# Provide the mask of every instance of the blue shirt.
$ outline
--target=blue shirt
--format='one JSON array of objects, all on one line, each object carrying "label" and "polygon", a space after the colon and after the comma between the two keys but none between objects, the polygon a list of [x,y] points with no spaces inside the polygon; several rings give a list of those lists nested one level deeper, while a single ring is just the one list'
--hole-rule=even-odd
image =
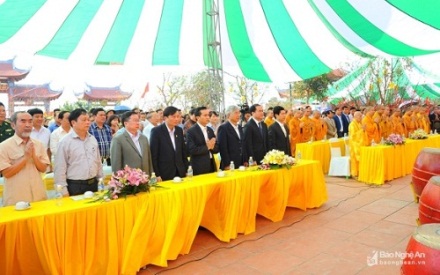
[{"label": "blue shirt", "polygon": [[112,138],[111,127],[105,124],[100,129],[94,121],[89,128],[89,133],[93,135],[96,139],[98,143],[98,146],[101,157],[107,159],[110,155],[110,146]]}]

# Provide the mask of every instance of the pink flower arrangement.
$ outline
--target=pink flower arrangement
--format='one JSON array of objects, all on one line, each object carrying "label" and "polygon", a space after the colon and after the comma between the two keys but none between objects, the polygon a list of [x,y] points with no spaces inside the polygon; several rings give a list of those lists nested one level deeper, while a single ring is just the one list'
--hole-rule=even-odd
[{"label": "pink flower arrangement", "polygon": [[403,145],[405,142],[402,136],[398,134],[390,134],[388,138],[385,140],[385,144],[388,145]]},{"label": "pink flower arrangement", "polygon": [[136,194],[140,192],[148,192],[150,188],[149,181],[149,175],[144,172],[138,168],[131,168],[125,165],[125,168],[114,173],[113,174],[108,184],[108,190],[101,196],[92,202],[99,201],[106,201],[114,199],[117,199],[121,196],[125,197],[128,195],[132,195]]}]

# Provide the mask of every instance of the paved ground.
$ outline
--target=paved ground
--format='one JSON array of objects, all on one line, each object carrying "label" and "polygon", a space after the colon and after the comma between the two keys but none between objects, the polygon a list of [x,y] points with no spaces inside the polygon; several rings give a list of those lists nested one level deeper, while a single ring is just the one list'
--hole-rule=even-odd
[{"label": "paved ground", "polygon": [[150,265],[137,274],[143,275],[150,274],[320,274],[400,274],[400,257],[378,259],[389,262],[371,266],[367,265],[367,258],[373,256],[374,251],[381,253],[389,253],[404,252],[409,239],[415,228],[418,215],[418,206],[414,201],[409,183],[412,179],[408,176],[393,181],[379,187],[369,186],[356,181],[343,178],[326,177],[329,196],[328,202],[320,208],[304,211],[288,207],[283,221],[275,223],[259,216],[257,218],[257,231],[247,236],[241,235],[230,243],[223,243],[218,240],[208,230],[199,230],[190,254],[180,256],[176,261],[169,261],[169,266],[165,268]]}]

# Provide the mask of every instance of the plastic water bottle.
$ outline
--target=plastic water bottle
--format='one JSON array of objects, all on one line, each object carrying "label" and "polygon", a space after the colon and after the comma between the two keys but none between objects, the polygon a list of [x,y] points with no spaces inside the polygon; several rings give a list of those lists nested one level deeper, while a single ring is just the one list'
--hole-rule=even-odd
[{"label": "plastic water bottle", "polygon": [[157,184],[157,178],[155,174],[155,172],[152,172],[149,182],[149,185],[152,186]]},{"label": "plastic water bottle", "polygon": [[235,170],[235,165],[233,161],[231,161],[229,166],[231,174],[233,174]]},{"label": "plastic water bottle", "polygon": [[104,183],[103,178],[99,178],[98,185],[98,192],[101,193],[105,191],[105,187]]},{"label": "plastic water bottle", "polygon": [[248,163],[249,167],[253,166],[254,165],[254,161],[252,156],[250,156]]},{"label": "plastic water bottle", "polygon": [[62,195],[63,186],[59,184],[55,185],[55,201],[57,206],[61,206],[62,205],[63,193]]},{"label": "plastic water bottle", "polygon": [[193,170],[191,165],[189,165],[187,172],[187,176],[190,181],[192,180],[193,176]]}]

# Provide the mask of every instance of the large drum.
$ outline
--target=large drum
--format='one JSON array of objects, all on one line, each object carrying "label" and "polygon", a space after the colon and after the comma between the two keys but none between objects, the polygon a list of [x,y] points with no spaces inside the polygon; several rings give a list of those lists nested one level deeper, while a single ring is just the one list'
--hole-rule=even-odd
[{"label": "large drum", "polygon": [[419,204],[419,220],[421,224],[432,223],[440,223],[440,176],[434,176],[429,180],[422,193],[420,197]]},{"label": "large drum", "polygon": [[440,175],[440,149],[436,148],[425,148],[420,151],[417,157],[413,167],[412,178],[413,189],[416,196],[420,197],[425,186],[432,176]]},{"label": "large drum", "polygon": [[440,224],[427,224],[417,227],[409,241],[406,251],[405,257],[402,264],[401,270],[401,274],[440,274]]}]

